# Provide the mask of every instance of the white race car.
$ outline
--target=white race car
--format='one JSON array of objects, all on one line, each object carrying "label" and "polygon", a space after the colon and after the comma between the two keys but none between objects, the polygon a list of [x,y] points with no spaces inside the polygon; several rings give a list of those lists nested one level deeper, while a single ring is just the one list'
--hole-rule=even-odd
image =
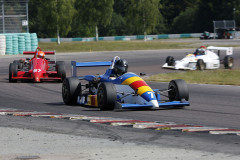
[{"label": "white race car", "polygon": [[[176,60],[176,62],[172,56],[168,56],[166,59],[166,63],[161,67],[166,68],[174,69],[191,70],[197,70],[212,69],[216,69],[220,68],[220,64],[223,64],[226,69],[231,69],[233,66],[233,58],[232,56],[233,52],[233,48],[231,47],[218,47],[210,46],[206,48],[205,46],[202,46],[196,50],[193,54],[189,54],[185,56],[182,60]],[[225,55],[223,59],[220,59],[220,51],[224,51],[226,55]]]}]

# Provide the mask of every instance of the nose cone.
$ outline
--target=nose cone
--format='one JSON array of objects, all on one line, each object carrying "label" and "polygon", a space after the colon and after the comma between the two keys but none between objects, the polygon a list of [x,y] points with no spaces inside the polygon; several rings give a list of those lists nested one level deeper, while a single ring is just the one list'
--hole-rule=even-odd
[{"label": "nose cone", "polygon": [[40,82],[41,73],[34,73],[34,82]]},{"label": "nose cone", "polygon": [[151,100],[150,102],[152,103],[154,108],[159,108],[159,105],[157,100]]},{"label": "nose cone", "polygon": [[35,82],[40,82],[40,78],[37,76],[35,76],[34,79]]}]

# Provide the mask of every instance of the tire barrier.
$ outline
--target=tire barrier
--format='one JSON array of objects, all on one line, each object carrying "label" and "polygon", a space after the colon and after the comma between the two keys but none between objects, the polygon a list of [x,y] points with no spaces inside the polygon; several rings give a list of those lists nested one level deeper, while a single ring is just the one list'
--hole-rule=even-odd
[{"label": "tire barrier", "polygon": [[24,35],[25,41],[25,51],[31,51],[31,39],[30,34],[26,34]]},{"label": "tire barrier", "polygon": [[18,36],[17,35],[13,35],[13,55],[15,55],[19,54],[18,45]]},{"label": "tire barrier", "polygon": [[25,51],[25,37],[23,36],[18,36],[18,41],[19,47],[18,45],[19,54],[23,54],[23,51]]},{"label": "tire barrier", "polygon": [[4,35],[0,35],[0,55],[5,55],[6,51],[6,37]]},{"label": "tire barrier", "polygon": [[35,51],[38,46],[38,42],[37,35],[36,33],[32,33],[30,34],[31,40],[31,51]]},{"label": "tire barrier", "polygon": [[6,55],[10,55],[13,54],[13,36],[11,35],[6,35]]},{"label": "tire barrier", "polygon": [[38,46],[38,42],[37,35],[36,33],[9,33],[7,34],[0,34],[0,55],[14,55],[23,54],[23,51],[35,51]]}]

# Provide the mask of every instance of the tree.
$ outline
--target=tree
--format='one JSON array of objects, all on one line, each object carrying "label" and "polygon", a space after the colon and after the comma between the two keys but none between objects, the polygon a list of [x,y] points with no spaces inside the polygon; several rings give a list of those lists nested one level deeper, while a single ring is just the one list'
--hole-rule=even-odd
[{"label": "tree", "polygon": [[160,11],[162,14],[164,18],[165,22],[165,27],[166,25],[170,32],[171,31],[171,27],[174,19],[178,16],[188,8],[195,6],[200,0],[161,0],[161,2],[162,6]]},{"label": "tree", "polygon": [[201,0],[199,4],[199,11],[196,18],[199,20],[197,22],[196,20],[197,27],[198,25],[198,30],[199,32],[203,32],[205,30],[213,32],[213,21],[216,20],[233,20],[233,15],[234,1],[226,0],[210,0],[212,1],[206,0]]},{"label": "tree", "polygon": [[126,16],[126,22],[128,26],[129,34],[141,34],[145,33],[149,34],[155,32],[156,32],[156,27],[159,23],[159,21],[162,17],[162,16],[159,11],[159,4],[160,0],[129,0],[130,4],[127,9]]},{"label": "tree", "polygon": [[120,36],[125,35],[126,31],[126,23],[124,19],[121,15],[114,12],[112,16],[111,22],[107,27],[101,26],[99,27],[99,31],[101,35],[106,36]]},{"label": "tree", "polygon": [[77,14],[76,19],[78,20],[79,24],[79,26],[83,24],[88,25],[86,26],[90,27],[94,26],[96,29],[96,39],[98,38],[98,34],[97,27],[99,25],[107,26],[110,23],[113,11],[113,8],[114,0],[77,0],[75,4],[75,7],[77,11]]},{"label": "tree", "polygon": [[74,8],[74,6],[75,0],[57,0],[57,11],[58,15],[57,17],[60,36],[66,36],[71,30],[72,18],[76,11]]},{"label": "tree", "polygon": [[66,36],[71,29],[72,18],[74,14],[74,9],[73,4],[75,0],[47,0],[49,1],[41,0],[36,1],[34,0],[30,0],[30,4],[29,9],[32,5],[36,10],[34,11],[37,13],[33,13],[35,12],[31,10],[29,11],[34,14],[36,17],[31,17],[30,15],[30,22],[32,19],[38,17],[36,21],[33,20],[33,22],[31,25],[38,28],[38,36],[41,37],[56,37],[58,29],[60,36]]},{"label": "tree", "polygon": [[175,18],[174,19],[172,25],[172,29],[171,33],[192,33],[197,32],[197,29],[198,27],[194,25],[196,22],[196,15],[198,12],[198,7],[196,4],[196,6],[189,8],[188,8],[183,12],[179,13],[181,14]]},{"label": "tree", "polygon": [[29,0],[28,9],[29,7],[29,32],[32,33],[38,33],[39,38],[40,37],[39,32],[40,32],[39,29],[40,24],[41,24],[39,19],[35,17],[39,16],[38,15],[38,6],[40,6],[40,1],[33,0]]},{"label": "tree", "polygon": [[233,11],[234,9],[233,16],[233,20],[234,18],[236,22],[236,26],[240,26],[240,1],[236,1],[234,4],[234,8]]}]

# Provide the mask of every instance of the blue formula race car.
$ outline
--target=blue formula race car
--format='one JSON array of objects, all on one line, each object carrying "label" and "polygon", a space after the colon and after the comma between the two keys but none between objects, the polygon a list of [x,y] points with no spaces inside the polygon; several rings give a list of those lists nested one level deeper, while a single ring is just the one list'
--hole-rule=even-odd
[{"label": "blue formula race car", "polygon": [[[72,77],[67,78],[63,81],[62,88],[62,97],[65,104],[70,105],[74,105],[76,104],[99,107],[101,111],[102,110],[127,109],[126,108],[136,109],[143,108],[156,108],[169,106],[173,106],[182,107],[191,105],[188,103],[189,95],[188,88],[184,80],[179,79],[170,81],[168,87],[169,88],[165,90],[153,89],[140,77],[134,73],[130,72],[127,72],[128,68],[128,63],[127,61],[116,56],[112,61],[96,62],[80,62],[72,61]],[[77,67],[96,67],[99,66],[109,66],[104,75],[93,75],[77,76]],[[168,97],[168,100],[163,100],[160,96]]]}]

